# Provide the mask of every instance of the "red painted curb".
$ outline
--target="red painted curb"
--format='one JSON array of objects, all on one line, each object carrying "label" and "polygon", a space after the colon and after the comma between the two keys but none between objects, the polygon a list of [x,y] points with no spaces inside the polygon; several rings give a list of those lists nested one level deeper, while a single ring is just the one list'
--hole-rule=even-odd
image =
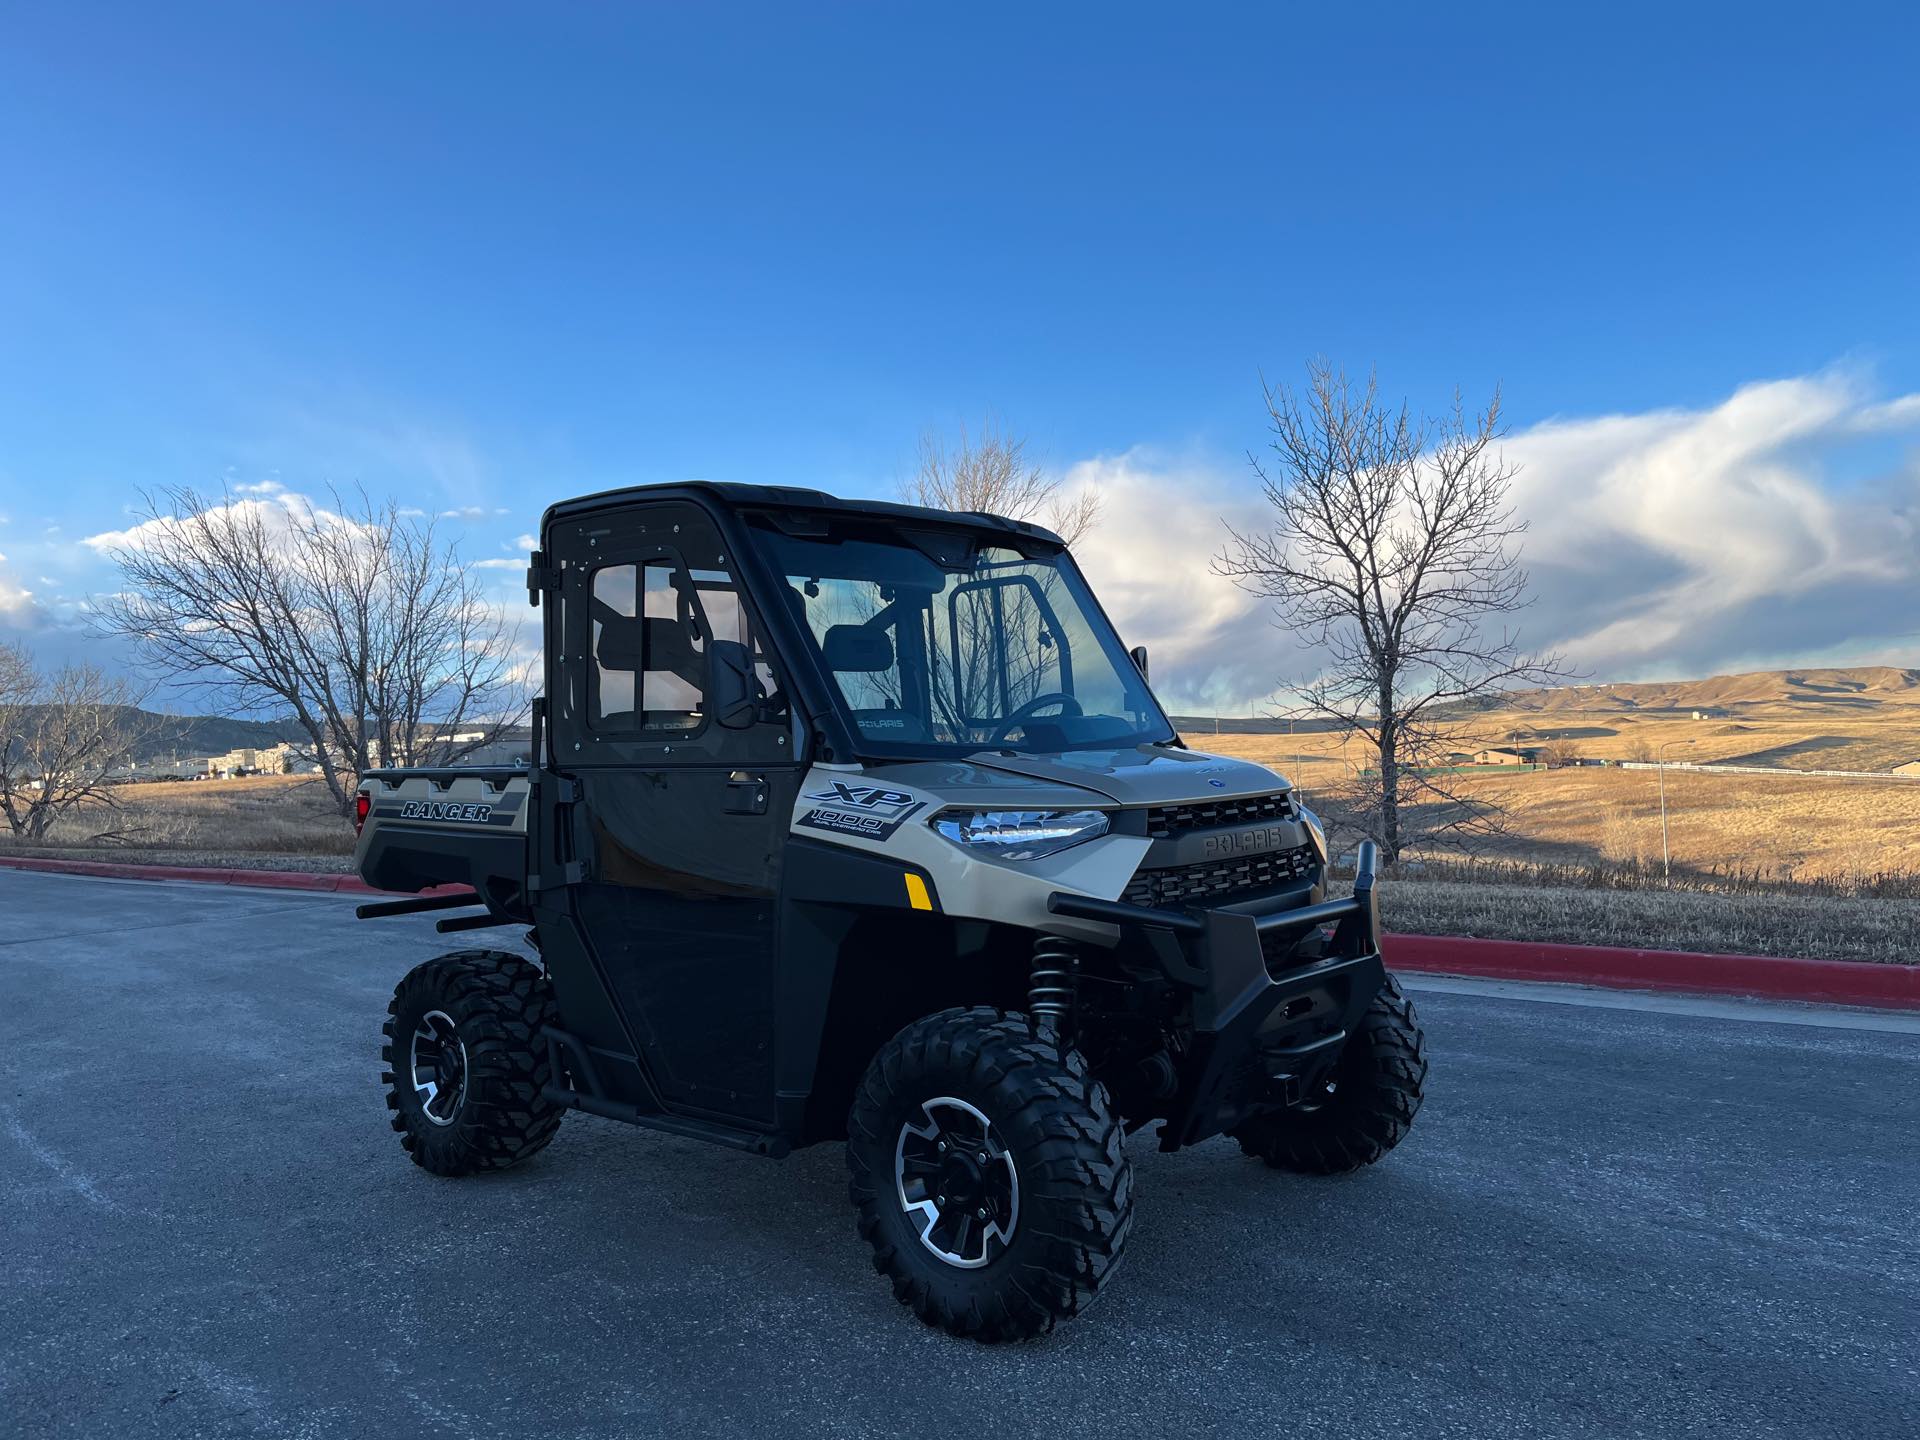
[{"label": "red painted curb", "polygon": [[1488,978],[1817,1002],[1881,1008],[1920,1009],[1920,966],[1910,965],[1658,951],[1550,943],[1389,934],[1383,946],[1389,965],[1397,970]]},{"label": "red painted curb", "polygon": [[[1386,935],[1383,948],[1391,968],[1410,972],[1630,989],[1725,995],[1896,1009],[1920,1009],[1920,965],[1791,959],[1404,934]],[[110,878],[179,881],[336,893],[385,894],[351,874],[230,869],[0,856],[0,867]]]},{"label": "red painted curb", "polygon": [[[158,865],[32,857],[0,856],[0,868],[49,872],[104,878],[177,881],[328,893],[385,894],[353,874]],[[437,887],[421,893],[433,894],[447,887]]]}]

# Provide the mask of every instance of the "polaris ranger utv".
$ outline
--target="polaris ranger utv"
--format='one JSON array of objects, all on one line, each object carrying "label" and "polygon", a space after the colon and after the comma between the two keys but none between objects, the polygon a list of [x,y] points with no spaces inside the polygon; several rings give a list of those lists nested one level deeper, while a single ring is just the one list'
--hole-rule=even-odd
[{"label": "polaris ranger utv", "polygon": [[458,890],[361,906],[363,917],[466,907],[442,932],[521,924],[541,963],[504,951],[465,950],[422,963],[399,983],[385,1027],[391,1121],[415,1163],[441,1176],[503,1168],[539,1152],[568,1108],[772,1156],[844,1136],[859,1227],[897,1298],[927,1322],[988,1341],[1037,1334],[1087,1306],[1115,1272],[1133,1215],[1125,1137],[1155,1124],[1163,1151],[1226,1134],[1267,1165],[1321,1174],[1373,1163],[1402,1140],[1420,1104],[1426,1067],[1413,1010],[1381,965],[1372,846],[1361,846],[1351,897],[1326,897],[1327,845],[1317,820],[1268,769],[1184,747],[1058,537],[1030,524],[775,488],[688,483],[617,491],[552,506],[528,574],[530,599],[543,608],[546,672],[528,767],[374,770],[358,790],[360,874],[388,891]]}]

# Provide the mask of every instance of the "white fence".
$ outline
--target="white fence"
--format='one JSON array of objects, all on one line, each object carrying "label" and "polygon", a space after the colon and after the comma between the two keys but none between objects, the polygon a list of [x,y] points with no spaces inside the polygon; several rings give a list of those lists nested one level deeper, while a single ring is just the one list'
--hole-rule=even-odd
[{"label": "white fence", "polygon": [[1620,769],[1654,770],[1663,769],[1692,771],[1706,773],[1755,774],[1788,777],[1828,777],[1920,782],[1920,775],[1898,775],[1883,771],[1875,772],[1829,769],[1792,769],[1780,767],[1690,762],[1670,762],[1622,761],[1617,763]]}]

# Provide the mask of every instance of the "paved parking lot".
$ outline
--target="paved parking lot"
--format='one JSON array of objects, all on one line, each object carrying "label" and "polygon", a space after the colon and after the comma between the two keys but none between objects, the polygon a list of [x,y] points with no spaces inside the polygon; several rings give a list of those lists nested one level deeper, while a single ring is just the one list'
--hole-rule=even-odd
[{"label": "paved parking lot", "polygon": [[1099,1307],[1042,1342],[990,1350],[925,1330],[894,1304],[853,1232],[838,1146],[773,1163],[573,1115],[537,1161],[499,1178],[437,1181],[403,1160],[377,1087],[379,1024],[391,986],[414,961],[455,945],[420,920],[359,923],[336,897],[0,873],[0,1430],[11,1435],[903,1435],[1338,1434],[1344,1436],[1857,1436],[1911,1434],[1920,1399],[1915,1297],[1920,1291],[1920,1026],[1896,1020],[1734,1006],[1625,1008],[1521,999],[1475,985],[1416,991],[1434,1055],[1430,1102],[1406,1147],[1371,1173],[1323,1182],[1267,1173],[1224,1141],[1168,1158],[1138,1146],[1138,1213],[1128,1265]]}]

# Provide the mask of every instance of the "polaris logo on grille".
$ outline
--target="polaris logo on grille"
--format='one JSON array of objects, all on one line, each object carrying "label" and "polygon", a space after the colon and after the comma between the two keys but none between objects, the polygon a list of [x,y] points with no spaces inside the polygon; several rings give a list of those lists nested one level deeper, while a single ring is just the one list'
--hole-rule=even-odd
[{"label": "polaris logo on grille", "polygon": [[1275,826],[1205,837],[1204,854],[1210,858],[1252,853],[1281,848],[1293,837],[1285,828]]},{"label": "polaris logo on grille", "polygon": [[490,804],[431,801],[406,801],[401,808],[401,818],[452,821],[472,823],[486,823],[490,818],[493,808]]}]

